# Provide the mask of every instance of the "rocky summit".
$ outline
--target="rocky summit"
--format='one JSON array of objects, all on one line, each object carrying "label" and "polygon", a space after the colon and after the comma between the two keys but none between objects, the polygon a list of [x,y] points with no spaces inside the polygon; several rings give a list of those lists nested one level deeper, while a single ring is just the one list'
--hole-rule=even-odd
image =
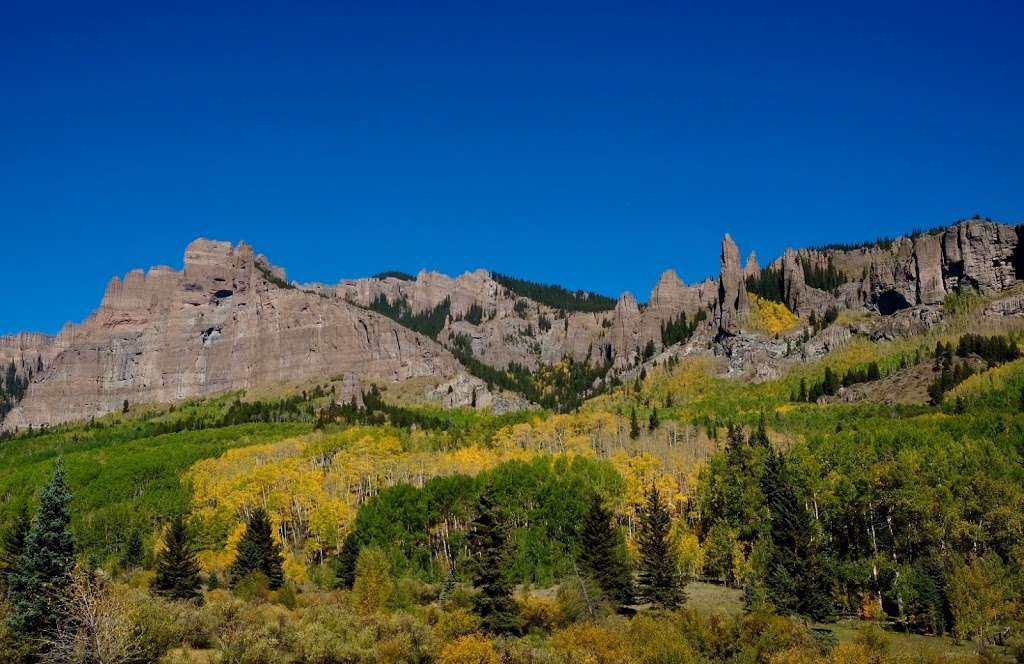
[{"label": "rocky summit", "polygon": [[[125,403],[172,402],[239,390],[268,389],[325,380],[337,382],[339,402],[357,396],[366,385],[410,383],[416,396],[444,405],[516,410],[551,395],[551,386],[526,389],[529,379],[556,365],[571,364],[582,398],[669,358],[702,353],[717,361],[722,374],[753,380],[776,377],[785,365],[809,361],[861,334],[874,340],[916,333],[942,319],[941,305],[950,294],[969,289],[994,297],[983,311],[989,317],[1024,315],[1020,293],[1013,290],[1022,275],[1021,228],[974,217],[936,230],[854,246],[789,249],[762,269],[752,253],[744,263],[738,246],[728,234],[722,241],[720,274],[687,286],[672,269],[664,272],[645,303],[626,292],[615,300],[479,270],[454,277],[422,270],[418,275],[389,274],[328,284],[298,284],[248,245],[197,239],[186,247],[181,271],[161,266],[111,279],[99,308],[81,324],[69,324],[56,336],[26,333],[0,339],[0,362],[25,386],[9,399],[1,427],[7,431],[85,420],[123,408]],[[764,329],[755,310],[773,300],[793,313],[796,323],[785,329]],[[843,311],[863,312],[856,322],[839,322]]]}]

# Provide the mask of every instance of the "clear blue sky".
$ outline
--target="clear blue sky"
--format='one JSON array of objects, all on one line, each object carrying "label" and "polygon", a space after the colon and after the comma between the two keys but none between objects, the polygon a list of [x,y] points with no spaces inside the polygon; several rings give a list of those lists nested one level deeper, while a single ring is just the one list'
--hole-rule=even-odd
[{"label": "clear blue sky", "polygon": [[1019,3],[809,3],[778,8],[775,3],[640,3],[306,3],[49,3],[6,1],[0,23],[0,220],[4,249],[0,334],[31,328],[54,333],[65,320],[81,320],[96,306],[110,276],[157,263],[180,267],[183,248],[194,236],[248,241],[299,280],[333,281],[389,269],[459,271],[481,267],[613,294],[629,289],[645,300],[660,271],[673,266],[688,282],[716,272],[720,235],[731,231],[742,249],[769,259],[787,246],[860,239],[946,223],[976,212],[1012,222],[1024,221],[1024,13]]}]

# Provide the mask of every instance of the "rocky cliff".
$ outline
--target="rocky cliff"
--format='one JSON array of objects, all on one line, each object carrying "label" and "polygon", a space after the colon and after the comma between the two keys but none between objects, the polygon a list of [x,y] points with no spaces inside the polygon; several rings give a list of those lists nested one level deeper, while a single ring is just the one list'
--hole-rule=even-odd
[{"label": "rocky cliff", "polygon": [[80,325],[72,325],[55,338],[32,337],[0,343],[6,354],[18,353],[31,361],[33,353],[42,357],[43,371],[34,374],[24,397],[2,423],[6,430],[89,418],[120,408],[123,402],[164,402],[274,384],[293,384],[349,373],[369,380],[394,381],[419,376],[453,377],[459,370],[458,362],[442,346],[377,314],[332,297],[291,287],[280,272],[246,246],[198,239],[187,247],[181,272],[164,267],[130,272],[124,279],[113,278],[97,311]]},{"label": "rocky cliff", "polygon": [[[427,396],[452,406],[471,402],[505,408],[516,402],[514,397],[485,394],[486,382],[468,376],[451,350],[498,369],[514,364],[531,369],[566,359],[609,367],[610,375],[629,376],[644,362],[658,362],[664,353],[715,353],[728,357],[728,374],[765,379],[777,375],[782,361],[808,361],[847,342],[852,332],[874,338],[890,338],[926,328],[942,318],[941,304],[948,294],[967,287],[992,295],[1015,286],[1022,272],[1020,228],[974,218],[939,230],[859,246],[787,250],[762,271],[753,253],[742,264],[739,248],[728,234],[722,242],[719,275],[688,286],[671,270],[664,271],[645,304],[626,292],[615,301],[573,300],[567,290],[550,297],[480,270],[453,277],[423,270],[414,278],[395,276],[349,280],[336,284],[288,284],[284,273],[246,245],[197,240],[186,249],[182,271],[161,266],[111,280],[98,310],[80,325],[68,325],[55,337],[28,333],[0,339],[0,361],[29,383],[23,398],[1,423],[6,430],[86,418],[115,410],[124,402],[172,401],[234,390],[346,376],[345,385],[428,377],[446,387]],[[748,327],[751,306],[746,280],[767,276],[779,282],[772,294],[806,322],[784,334],[770,337]],[[805,321],[845,309],[857,309],[882,314],[868,329],[814,329]],[[663,329],[679,325],[683,313],[690,324],[702,317],[689,342],[664,349]],[[395,321],[397,310],[437,316],[428,338]],[[1016,291],[985,309],[987,315],[1019,315],[1024,308]]]}]

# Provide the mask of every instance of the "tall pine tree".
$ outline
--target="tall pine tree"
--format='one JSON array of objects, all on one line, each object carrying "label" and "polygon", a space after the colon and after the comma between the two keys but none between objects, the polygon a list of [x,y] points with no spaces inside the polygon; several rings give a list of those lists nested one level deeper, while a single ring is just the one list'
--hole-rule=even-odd
[{"label": "tall pine tree", "polygon": [[519,632],[518,610],[512,595],[512,586],[507,577],[506,562],[506,542],[505,529],[495,504],[489,494],[489,490],[484,490],[477,501],[477,514],[470,527],[469,544],[473,558],[471,566],[472,582],[478,593],[474,600],[475,610],[481,619],[484,629],[493,634],[506,634]]},{"label": "tall pine tree", "polygon": [[270,520],[266,512],[261,508],[254,511],[247,524],[246,529],[238,545],[236,558],[230,569],[231,584],[235,585],[248,575],[255,572],[261,572],[267,577],[269,588],[273,590],[281,587],[284,578],[283,569],[283,559],[280,547],[273,539]]},{"label": "tall pine tree", "polygon": [[200,597],[200,566],[190,542],[183,518],[179,515],[171,524],[164,541],[164,546],[157,559],[156,574],[150,589],[156,594],[174,599],[188,600]]},{"label": "tall pine tree", "polygon": [[621,532],[614,526],[612,519],[613,515],[604,505],[600,496],[595,492],[581,529],[580,538],[581,553],[580,560],[585,573],[590,576],[606,595],[620,605],[631,604],[633,597],[632,577],[628,557],[625,550]]},{"label": "tall pine tree", "polygon": [[640,594],[645,601],[670,609],[679,608],[686,599],[677,553],[670,540],[671,517],[656,488],[652,485],[646,493],[646,503],[640,515],[640,527],[638,535],[640,562],[638,582]]},{"label": "tall pine tree", "polygon": [[761,484],[770,515],[770,537],[771,547],[764,580],[768,598],[780,614],[798,613],[819,620],[827,620],[833,617],[834,609],[826,563],[815,540],[811,516],[798,494],[784,458],[780,453],[769,451]]},{"label": "tall pine tree", "polygon": [[27,640],[52,638],[68,622],[70,613],[67,601],[75,559],[75,544],[70,529],[70,504],[72,497],[66,485],[63,461],[58,461],[50,481],[40,494],[38,510],[25,540],[23,551],[10,578],[10,590],[13,606],[8,625],[14,633]]}]

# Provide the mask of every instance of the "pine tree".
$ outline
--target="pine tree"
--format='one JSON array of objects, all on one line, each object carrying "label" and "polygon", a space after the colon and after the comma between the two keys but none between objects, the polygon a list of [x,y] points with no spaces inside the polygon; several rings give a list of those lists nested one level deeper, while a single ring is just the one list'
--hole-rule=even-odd
[{"label": "pine tree", "polygon": [[600,496],[595,493],[581,529],[580,538],[580,559],[584,572],[593,579],[605,594],[620,605],[631,604],[633,597],[632,579],[628,557],[625,551],[621,532],[614,526],[611,513],[604,505]]},{"label": "pine tree", "polygon": [[777,610],[782,614],[797,613],[820,621],[832,619],[834,610],[825,562],[815,541],[811,517],[804,503],[798,495],[784,458],[774,451],[769,451],[761,484],[770,515],[770,552],[764,581],[768,597]]},{"label": "pine tree", "polygon": [[806,402],[808,399],[808,394],[807,390],[806,381],[804,378],[801,378],[800,383],[798,397],[798,401],[802,402]]},{"label": "pine tree", "polygon": [[670,542],[671,517],[656,488],[652,485],[646,495],[646,504],[640,515],[640,527],[638,535],[638,542],[640,553],[640,562],[638,582],[641,597],[648,602],[670,609],[679,608],[686,599],[676,551]]},{"label": "pine tree", "polygon": [[200,597],[200,567],[194,551],[191,545],[183,518],[179,515],[171,523],[164,540],[164,546],[158,557],[156,565],[156,573],[150,589],[155,594],[174,599],[187,600]]},{"label": "pine tree", "polygon": [[478,499],[476,516],[471,525],[469,536],[470,550],[474,558],[472,565],[472,585],[479,591],[474,600],[475,610],[481,619],[484,629],[493,634],[515,633],[519,631],[518,610],[512,595],[512,586],[507,577],[506,564],[506,534],[496,506],[486,489]]},{"label": "pine tree", "polygon": [[343,541],[341,550],[335,560],[334,570],[335,574],[335,587],[342,589],[351,589],[354,583],[355,577],[355,568],[360,549],[359,542],[354,532],[350,532]]},{"label": "pine tree", "polygon": [[70,504],[72,497],[66,485],[63,461],[58,461],[50,481],[40,494],[38,509],[24,543],[24,549],[10,578],[10,591],[13,607],[8,624],[14,633],[27,640],[53,637],[69,619],[68,597],[75,560],[75,544],[70,529]]},{"label": "pine tree", "polygon": [[767,432],[766,419],[763,409],[760,414],[757,428],[749,441],[752,446],[770,447],[770,441]]},{"label": "pine tree", "polygon": [[143,544],[140,532],[137,528],[132,528],[122,556],[121,563],[122,568],[126,570],[131,570],[141,566],[144,558]]},{"label": "pine tree", "polygon": [[10,578],[16,569],[20,558],[24,552],[26,542],[31,526],[31,518],[29,514],[27,502],[22,504],[17,515],[0,540],[0,583],[5,589],[10,587]]},{"label": "pine tree", "polygon": [[638,439],[641,433],[636,411],[635,407],[631,409],[630,424],[630,438],[634,440]]},{"label": "pine tree", "polygon": [[660,424],[656,408],[652,408],[652,411],[649,417],[648,429],[652,432],[658,428]]},{"label": "pine tree", "polygon": [[280,547],[273,539],[270,520],[264,509],[256,509],[249,520],[245,531],[238,545],[236,558],[230,569],[230,576],[232,587],[249,574],[260,571],[267,577],[269,588],[273,590],[280,588],[283,582],[283,559]]}]

